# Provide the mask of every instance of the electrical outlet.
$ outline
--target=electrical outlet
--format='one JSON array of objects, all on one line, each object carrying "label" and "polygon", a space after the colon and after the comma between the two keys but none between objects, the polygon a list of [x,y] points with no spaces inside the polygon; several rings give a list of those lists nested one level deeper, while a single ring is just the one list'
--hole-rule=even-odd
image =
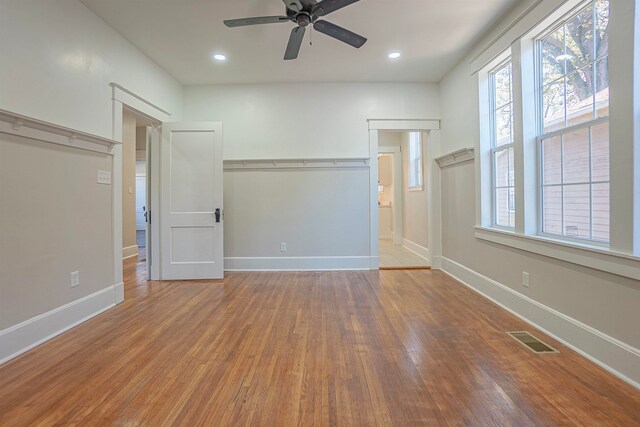
[{"label": "electrical outlet", "polygon": [[280,246],[280,251],[282,252],[286,252],[287,250],[287,243],[281,243]]},{"label": "electrical outlet", "polygon": [[522,286],[529,288],[529,273],[523,271],[522,274]]},{"label": "electrical outlet", "polygon": [[71,273],[71,287],[75,287],[79,286],[79,271],[75,271]]},{"label": "electrical outlet", "polygon": [[111,184],[111,172],[109,171],[104,171],[98,170],[97,175],[97,182],[98,184],[109,185]]}]

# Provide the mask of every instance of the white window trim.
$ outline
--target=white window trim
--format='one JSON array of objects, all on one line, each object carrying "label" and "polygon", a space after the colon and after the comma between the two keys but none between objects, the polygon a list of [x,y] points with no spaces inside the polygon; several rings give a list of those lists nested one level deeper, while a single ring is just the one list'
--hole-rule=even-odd
[{"label": "white window trim", "polygon": [[631,255],[615,252],[599,246],[583,244],[571,241],[555,239],[547,236],[518,234],[512,231],[490,227],[475,226],[475,238],[552,258],[630,278],[640,281],[640,258]]}]

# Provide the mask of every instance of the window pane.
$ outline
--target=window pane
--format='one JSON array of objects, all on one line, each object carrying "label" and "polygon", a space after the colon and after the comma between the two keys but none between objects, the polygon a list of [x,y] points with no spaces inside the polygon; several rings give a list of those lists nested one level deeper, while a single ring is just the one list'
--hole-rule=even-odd
[{"label": "window pane", "polygon": [[421,136],[419,132],[409,132],[409,187],[418,187],[422,185],[421,174],[422,176],[421,163]]},{"label": "window pane", "polygon": [[592,207],[593,229],[593,239],[604,242],[608,242],[610,238],[610,191],[608,183],[604,183],[600,184],[592,184]]},{"label": "window pane", "polygon": [[[539,41],[540,56],[538,60],[543,76],[540,88],[541,111],[543,136],[540,154],[542,180],[542,232],[561,236],[607,242],[609,238],[609,182],[610,176],[609,137],[609,123],[592,124],[595,119],[609,116],[608,34],[609,14],[609,0],[593,0],[567,17],[566,21]],[[544,138],[544,134],[554,131],[562,131],[562,135],[554,138]],[[579,127],[583,124],[582,129],[568,131],[564,128]]]},{"label": "window pane", "polygon": [[509,188],[497,188],[495,191],[495,219],[496,225],[507,227],[511,227],[510,218],[511,214],[509,208]]},{"label": "window pane", "polygon": [[594,66],[590,65],[584,68],[567,75],[566,80],[567,126],[569,126],[585,122],[593,119],[594,115],[593,102],[594,104],[593,89],[593,84]]},{"label": "window pane", "polygon": [[590,174],[589,159],[590,155],[589,142],[589,128],[582,130],[564,134],[563,139],[563,183],[590,182]]},{"label": "window pane", "polygon": [[501,150],[503,151],[498,151],[494,154],[495,158],[494,162],[495,166],[495,187],[505,187],[509,186],[508,180],[509,176],[509,161],[508,150]]},{"label": "window pane", "polygon": [[595,63],[595,77],[596,93],[595,97],[596,107],[596,113],[598,117],[609,116],[609,88],[608,65],[608,57]]},{"label": "window pane", "polygon": [[596,18],[596,36],[595,40],[596,60],[608,55],[608,46],[609,2],[608,0],[599,0],[595,2]]},{"label": "window pane", "polygon": [[540,52],[542,56],[543,65],[542,69],[543,77],[543,86],[556,80],[565,74],[565,60],[564,31],[564,27],[562,26],[543,38],[540,42]]},{"label": "window pane", "polygon": [[511,128],[512,130],[512,106],[513,105],[509,104],[496,111],[496,124],[495,122],[496,130],[496,139],[495,143],[497,147],[498,146],[511,143],[512,141]]},{"label": "window pane", "polygon": [[511,102],[512,98],[511,93],[512,92],[511,85],[511,62],[510,62],[495,73],[494,79],[495,85],[495,102],[494,109],[497,109]]},{"label": "window pane", "polygon": [[562,187],[557,186],[543,188],[543,232],[546,233],[560,235],[562,234]]},{"label": "window pane", "polygon": [[591,165],[592,181],[596,182],[601,181],[609,181],[609,171],[610,167],[609,156],[609,122],[591,128],[592,141],[591,142]]},{"label": "window pane", "polygon": [[561,137],[559,136],[554,138],[543,140],[542,144],[543,156],[543,185],[556,184],[560,184],[562,179],[561,158]]},{"label": "window pane", "polygon": [[565,101],[564,78],[559,81],[551,84],[543,88],[543,107],[544,133],[564,127]]},{"label": "window pane", "polygon": [[568,237],[587,239],[591,238],[590,211],[590,185],[587,184],[583,185],[574,185],[564,186],[563,193],[563,223],[564,227],[563,234]]},{"label": "window pane", "polygon": [[566,22],[566,50],[568,63],[567,66],[569,72],[584,66],[594,61],[594,51],[595,45],[594,40],[593,27],[594,23],[593,18],[593,7],[591,4]]},{"label": "window pane", "polygon": [[508,175],[508,185],[512,188],[515,184],[515,180],[514,159],[514,148],[510,148],[506,151],[508,151],[509,164]]}]

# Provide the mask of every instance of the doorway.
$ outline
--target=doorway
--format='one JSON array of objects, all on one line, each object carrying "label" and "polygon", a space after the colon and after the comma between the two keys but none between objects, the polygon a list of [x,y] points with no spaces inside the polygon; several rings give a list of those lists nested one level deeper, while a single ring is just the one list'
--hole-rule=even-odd
[{"label": "doorway", "polygon": [[148,214],[147,201],[147,188],[148,184],[147,179],[147,128],[141,126],[136,128],[136,147],[135,192],[135,198],[136,208],[135,212],[136,222],[136,243],[138,247],[138,261],[145,261],[147,252],[147,236],[148,232],[147,227]]},{"label": "doorway", "polygon": [[158,197],[151,191],[150,172],[151,164],[150,160],[151,150],[150,142],[151,126],[160,124],[143,114],[128,108],[124,108],[122,122],[122,219],[122,245],[123,263],[131,262],[135,264],[140,263],[146,266],[145,276],[150,279],[150,272],[152,241],[152,234],[149,226],[152,201],[152,197]]},{"label": "doorway", "polygon": [[414,269],[429,268],[430,264],[428,257],[428,195],[425,184],[427,179],[423,148],[426,137],[421,131],[399,130],[378,131],[378,204],[379,256],[381,269]]}]

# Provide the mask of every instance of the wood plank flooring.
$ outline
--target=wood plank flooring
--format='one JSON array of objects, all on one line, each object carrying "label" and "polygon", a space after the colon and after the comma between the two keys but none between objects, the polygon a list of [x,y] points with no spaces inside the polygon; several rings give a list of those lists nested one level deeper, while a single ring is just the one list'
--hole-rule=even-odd
[{"label": "wood plank flooring", "polygon": [[527,426],[531,425],[640,426],[640,392],[543,334],[533,333],[560,350],[561,354],[535,355],[506,335],[505,331],[532,330],[528,325],[438,271],[259,273],[233,273],[221,282],[144,282],[143,267],[132,262],[126,264],[126,302],[0,367],[0,426],[68,425],[305,426],[439,426]]}]

